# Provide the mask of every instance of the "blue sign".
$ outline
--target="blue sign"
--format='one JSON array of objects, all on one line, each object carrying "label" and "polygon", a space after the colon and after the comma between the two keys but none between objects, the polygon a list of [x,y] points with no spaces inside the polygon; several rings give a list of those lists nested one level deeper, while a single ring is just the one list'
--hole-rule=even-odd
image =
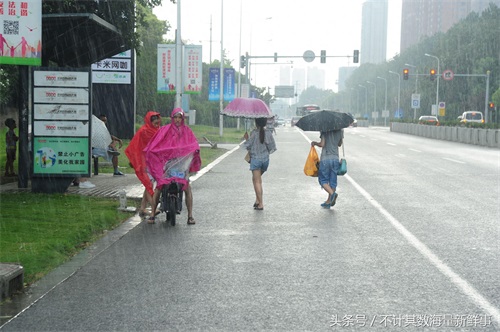
[{"label": "blue sign", "polygon": [[[209,68],[209,76],[208,99],[210,101],[216,101],[220,100],[220,68]],[[224,96],[223,94],[224,101],[232,101],[235,97],[235,70],[232,68],[224,68],[223,86],[224,92]]]},{"label": "blue sign", "polygon": [[230,101],[234,100],[235,96],[235,70],[232,68],[224,68],[224,101]]},{"label": "blue sign", "polygon": [[208,99],[210,101],[216,101],[220,99],[220,69],[218,68],[209,68]]},{"label": "blue sign", "polygon": [[394,114],[394,118],[399,118],[399,119],[403,118],[403,110],[401,109],[397,110],[396,110]]}]

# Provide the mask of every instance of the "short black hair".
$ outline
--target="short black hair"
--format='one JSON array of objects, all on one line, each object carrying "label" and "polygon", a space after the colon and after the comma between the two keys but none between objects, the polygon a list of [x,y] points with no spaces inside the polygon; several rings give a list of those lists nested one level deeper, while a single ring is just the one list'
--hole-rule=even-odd
[{"label": "short black hair", "polygon": [[16,121],[12,118],[7,118],[4,123],[5,123],[6,126],[10,128],[10,127],[16,123]]}]

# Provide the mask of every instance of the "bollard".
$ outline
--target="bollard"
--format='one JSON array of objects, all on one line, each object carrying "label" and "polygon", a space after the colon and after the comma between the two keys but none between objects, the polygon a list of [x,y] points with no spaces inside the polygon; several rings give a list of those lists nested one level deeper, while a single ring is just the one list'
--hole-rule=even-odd
[{"label": "bollard", "polygon": [[119,199],[120,205],[119,209],[122,210],[126,210],[127,208],[127,202],[126,191],[122,189],[119,193]]}]

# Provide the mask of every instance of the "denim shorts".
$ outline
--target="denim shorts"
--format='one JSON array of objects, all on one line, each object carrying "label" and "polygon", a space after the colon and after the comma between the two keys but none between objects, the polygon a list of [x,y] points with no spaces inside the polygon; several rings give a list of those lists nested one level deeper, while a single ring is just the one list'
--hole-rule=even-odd
[{"label": "denim shorts", "polygon": [[264,160],[255,158],[251,158],[250,165],[250,169],[251,171],[256,170],[261,170],[263,174],[266,170],[267,171],[269,164],[269,158]]},{"label": "denim shorts", "polygon": [[328,183],[334,190],[337,186],[337,172],[340,167],[340,163],[338,159],[331,159],[329,160],[321,160],[318,172],[318,181],[321,186]]}]

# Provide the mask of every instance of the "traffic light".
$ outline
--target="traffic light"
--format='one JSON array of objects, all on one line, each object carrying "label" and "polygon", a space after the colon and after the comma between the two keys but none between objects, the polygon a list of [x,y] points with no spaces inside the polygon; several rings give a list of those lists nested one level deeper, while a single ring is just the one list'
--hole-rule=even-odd
[{"label": "traffic light", "polygon": [[274,62],[278,62],[277,61],[278,56],[276,52],[274,54]]},{"label": "traffic light", "polygon": [[496,110],[495,109],[495,106],[493,102],[489,102],[488,107],[489,105],[489,110],[492,111]]},{"label": "traffic light", "polygon": [[408,80],[409,76],[409,69],[405,68],[404,70],[403,68],[403,78],[404,80]]},{"label": "traffic light", "polygon": [[354,50],[353,55],[353,63],[358,63],[359,61],[359,50]]},{"label": "traffic light", "polygon": [[434,69],[430,69],[430,80],[433,81],[435,80],[436,76],[436,70]]},{"label": "traffic light", "polygon": [[240,68],[245,68],[246,66],[246,59],[244,55],[241,55],[240,58]]},{"label": "traffic light", "polygon": [[322,63],[326,63],[326,50],[321,50],[321,55],[320,62]]}]

